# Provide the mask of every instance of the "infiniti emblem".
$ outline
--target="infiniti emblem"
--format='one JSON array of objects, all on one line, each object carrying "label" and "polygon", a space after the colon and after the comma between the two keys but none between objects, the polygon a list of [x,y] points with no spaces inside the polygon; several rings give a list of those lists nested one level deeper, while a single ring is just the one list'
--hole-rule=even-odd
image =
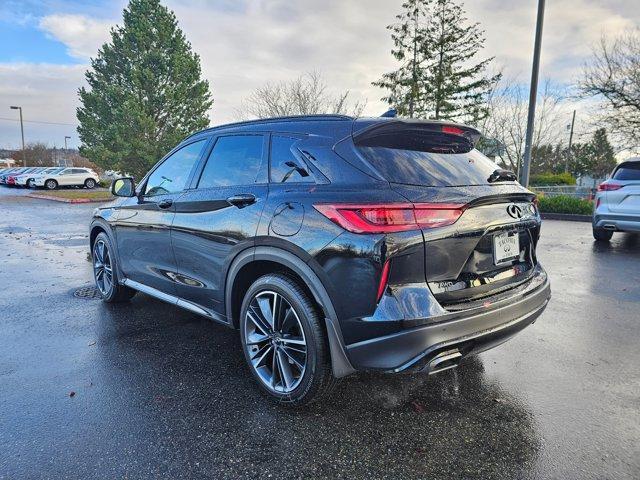
[{"label": "infiniti emblem", "polygon": [[518,219],[522,218],[523,214],[523,211],[521,207],[515,204],[510,204],[507,208],[507,213],[513,218]]}]

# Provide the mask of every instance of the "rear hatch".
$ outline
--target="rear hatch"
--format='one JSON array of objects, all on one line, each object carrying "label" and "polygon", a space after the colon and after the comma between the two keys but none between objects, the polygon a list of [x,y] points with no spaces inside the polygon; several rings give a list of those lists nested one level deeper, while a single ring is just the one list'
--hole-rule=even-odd
[{"label": "rear hatch", "polygon": [[615,170],[610,180],[604,183],[608,186],[603,189],[610,212],[640,216],[640,160],[622,162]]},{"label": "rear hatch", "polygon": [[540,218],[534,203],[535,196],[516,182],[513,174],[504,170],[473,147],[480,133],[473,129],[455,124],[398,120],[365,129],[354,135],[354,143],[361,157],[400,194],[415,205],[415,209],[443,204],[461,212],[455,223],[435,228],[423,228],[425,251],[425,279],[434,295],[443,306],[447,307],[490,296],[514,287],[524,282],[532,275],[537,263],[535,250],[540,228]]}]

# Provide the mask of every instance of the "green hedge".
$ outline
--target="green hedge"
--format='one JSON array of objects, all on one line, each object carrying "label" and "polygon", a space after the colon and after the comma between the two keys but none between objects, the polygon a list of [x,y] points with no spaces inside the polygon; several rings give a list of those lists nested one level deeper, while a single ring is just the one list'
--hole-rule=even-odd
[{"label": "green hedge", "polygon": [[546,173],[542,174],[537,174],[531,175],[530,180],[530,186],[544,186],[567,185],[576,185],[576,179],[569,173],[554,174],[552,173]]},{"label": "green hedge", "polygon": [[593,205],[592,201],[564,195],[560,195],[552,197],[539,196],[538,198],[540,211],[544,213],[557,213],[574,214],[591,215],[593,211]]}]

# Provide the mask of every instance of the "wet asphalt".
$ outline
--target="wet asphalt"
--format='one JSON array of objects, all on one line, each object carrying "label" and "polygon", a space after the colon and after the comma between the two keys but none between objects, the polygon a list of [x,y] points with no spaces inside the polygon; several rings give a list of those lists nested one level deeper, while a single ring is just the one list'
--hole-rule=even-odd
[{"label": "wet asphalt", "polygon": [[107,306],[97,299],[76,298],[73,291],[93,283],[87,255],[87,225],[94,205],[71,205],[27,198],[19,191],[0,186],[0,478],[457,478],[522,478],[611,479],[640,478],[640,237],[617,233],[609,245],[599,246],[592,241],[589,224],[545,220],[538,253],[552,280],[553,297],[548,308],[535,324],[502,346],[468,360],[457,369],[430,376],[360,374],[344,379],[328,401],[293,412],[266,400],[254,385],[244,364],[236,332],[141,294],[128,304]]}]

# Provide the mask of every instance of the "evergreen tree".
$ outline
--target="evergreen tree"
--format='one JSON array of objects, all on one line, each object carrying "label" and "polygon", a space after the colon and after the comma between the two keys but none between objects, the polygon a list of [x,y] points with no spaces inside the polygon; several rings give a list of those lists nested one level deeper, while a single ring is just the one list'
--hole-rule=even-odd
[{"label": "evergreen tree", "polygon": [[400,23],[389,27],[395,47],[391,54],[402,63],[398,70],[386,74],[374,84],[390,91],[383,99],[396,107],[400,114],[425,118],[446,119],[476,124],[488,115],[486,99],[501,75],[487,75],[487,69],[493,57],[477,62],[476,57],[484,45],[484,33],[477,23],[469,25],[462,6],[457,4],[455,0],[408,0],[403,5],[404,12],[397,17]]},{"label": "evergreen tree", "polygon": [[570,152],[566,147],[563,151],[568,157],[568,161],[569,171],[575,178],[585,174],[590,174],[591,148],[589,143],[581,143],[573,142]]},{"label": "evergreen tree", "polygon": [[92,68],[85,75],[90,89],[80,88],[79,93],[82,106],[77,109],[77,116],[80,123],[78,130],[82,144],[81,153],[104,169],[114,169],[133,174],[139,178],[158,160],[187,135],[208,126],[209,122],[207,112],[213,103],[207,80],[202,80],[199,56],[192,52],[191,46],[180,29],[175,15],[157,0],[131,0],[123,13],[123,26],[118,26],[111,30],[111,43],[104,44],[90,64]]},{"label": "evergreen tree", "polygon": [[602,178],[610,174],[616,165],[614,150],[608,140],[606,131],[603,127],[596,130],[589,144],[589,158],[587,166],[589,174],[595,178]]},{"label": "evergreen tree", "polygon": [[381,99],[397,109],[399,115],[411,117],[424,115],[428,107],[424,104],[426,84],[424,80],[427,76],[426,66],[431,57],[431,50],[423,48],[428,34],[427,24],[429,15],[428,7],[430,0],[407,0],[401,7],[405,10],[396,17],[399,22],[386,27],[392,32],[391,36],[394,44],[394,49],[390,52],[401,65],[396,71],[384,74],[381,79],[372,84],[388,90],[389,94]]},{"label": "evergreen tree", "polygon": [[560,145],[545,144],[532,147],[531,162],[531,174],[560,173],[564,172],[564,165],[563,152]]}]

